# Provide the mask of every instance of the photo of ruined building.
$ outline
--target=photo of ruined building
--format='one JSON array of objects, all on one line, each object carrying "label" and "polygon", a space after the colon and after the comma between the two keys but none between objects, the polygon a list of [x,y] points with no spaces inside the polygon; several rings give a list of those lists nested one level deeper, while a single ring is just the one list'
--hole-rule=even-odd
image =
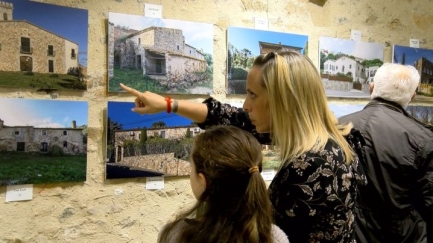
[{"label": "photo of ruined building", "polygon": [[87,10],[76,9],[34,2],[26,0],[9,0],[0,2],[0,87],[24,88],[35,89],[42,91],[69,90],[86,90],[87,58]]},{"label": "photo of ruined building", "polygon": [[189,175],[190,169],[189,155],[192,148],[194,137],[203,132],[195,123],[190,120],[172,113],[168,114],[164,112],[158,114],[141,116],[130,111],[134,104],[133,102],[121,102],[109,101],[107,111],[107,146],[106,169],[106,179],[161,176],[180,176]]},{"label": "photo of ruined building", "polygon": [[4,98],[0,100],[2,110],[0,117],[0,185],[49,183],[86,181],[87,150],[87,132],[88,106],[87,102],[79,101],[41,100]]},{"label": "photo of ruined building", "polygon": [[109,83],[108,92],[120,92],[119,82],[121,82],[138,90],[147,90],[162,93],[207,94],[212,92],[213,57],[213,28],[211,24],[207,24],[155,18],[115,13],[109,13],[109,27],[108,52],[109,60],[108,69]]}]

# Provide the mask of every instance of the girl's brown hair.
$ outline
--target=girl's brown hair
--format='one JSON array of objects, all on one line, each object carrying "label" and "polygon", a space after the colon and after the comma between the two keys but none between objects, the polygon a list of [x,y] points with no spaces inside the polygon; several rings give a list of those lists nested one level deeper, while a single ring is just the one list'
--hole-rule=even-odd
[{"label": "girl's brown hair", "polygon": [[[179,222],[192,217],[194,218],[177,232],[179,241],[175,242],[210,242],[214,243],[239,242],[256,242],[267,243],[272,241],[271,231],[272,223],[272,216],[271,207],[265,183],[260,174],[262,167],[262,161],[261,146],[252,135],[238,128],[231,126],[219,126],[207,130],[196,137],[190,160],[195,166],[197,174],[202,173],[206,179],[206,188],[194,207],[178,216],[175,220],[167,225],[161,233],[159,243],[168,242],[171,232]],[[250,172],[253,166],[258,166],[260,171]]]}]

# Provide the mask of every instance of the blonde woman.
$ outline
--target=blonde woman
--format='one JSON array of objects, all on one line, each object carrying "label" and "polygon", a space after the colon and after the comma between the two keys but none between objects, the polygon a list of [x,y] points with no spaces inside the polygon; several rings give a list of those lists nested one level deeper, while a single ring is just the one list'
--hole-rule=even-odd
[{"label": "blonde woman", "polygon": [[223,104],[210,97],[200,104],[179,100],[171,100],[150,92],[141,93],[124,85],[120,86],[126,91],[136,96],[136,107],[132,110],[141,114],[174,111],[197,122],[204,129],[217,125],[233,125],[250,132],[262,143],[271,143],[277,146],[280,152],[281,165],[269,188],[270,199],[273,207],[275,224],[285,232],[291,242],[351,242],[354,225],[354,207],[357,190],[357,180],[363,183],[365,178],[357,172],[357,159],[350,145],[345,138],[351,130],[351,125],[340,125],[328,106],[325,93],[319,73],[309,58],[296,52],[288,51],[277,53],[273,52],[257,57],[248,75],[246,87],[247,95],[242,109]]}]

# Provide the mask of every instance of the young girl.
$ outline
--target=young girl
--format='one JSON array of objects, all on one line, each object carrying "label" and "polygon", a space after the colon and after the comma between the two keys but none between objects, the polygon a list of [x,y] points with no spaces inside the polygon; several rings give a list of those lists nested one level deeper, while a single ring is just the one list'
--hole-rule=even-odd
[{"label": "young girl", "polygon": [[223,243],[229,242],[278,243],[289,242],[286,235],[276,226],[272,224],[272,211],[265,183],[260,174],[262,162],[261,146],[252,135],[238,128],[231,126],[218,126],[209,129],[196,137],[191,155],[191,169],[190,180],[193,193],[198,200],[194,207],[181,214],[173,221],[167,224],[160,233],[158,243],[196,242]]}]

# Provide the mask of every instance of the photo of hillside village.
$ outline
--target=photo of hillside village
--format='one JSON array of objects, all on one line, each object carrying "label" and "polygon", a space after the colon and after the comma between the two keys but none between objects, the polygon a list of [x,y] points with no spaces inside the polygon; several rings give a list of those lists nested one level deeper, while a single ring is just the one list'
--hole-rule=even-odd
[{"label": "photo of hillside village", "polygon": [[228,39],[227,73],[228,82],[227,85],[227,94],[246,94],[246,81],[248,72],[257,56],[271,52],[290,50],[296,51],[302,54],[307,54],[308,40],[308,36],[281,32],[234,27],[229,27],[227,31]]},{"label": "photo of hillside village", "polygon": [[321,76],[327,96],[334,97],[359,97],[366,98],[370,97],[369,92],[369,84],[373,82],[374,76],[377,70],[383,63],[383,58],[384,48],[382,44],[348,40],[328,37],[319,37],[319,64]]},{"label": "photo of hillside village", "polygon": [[122,92],[118,84],[122,83],[138,90],[146,90],[159,93],[202,94],[211,94],[213,87],[213,25],[202,23],[148,17],[116,13],[109,13],[108,38],[108,75],[109,79],[108,92]]},{"label": "photo of hillside village", "polygon": [[68,182],[80,182],[86,180],[87,151],[87,137],[88,103],[83,101],[68,101],[0,98],[0,105],[2,111],[0,115],[0,185],[34,184]]},{"label": "photo of hillside village", "polygon": [[417,90],[417,97],[421,96],[426,97],[433,97],[433,50],[429,49],[419,48],[405,46],[393,45],[393,63],[397,63],[407,65],[411,65],[415,67],[420,75],[420,83]]},{"label": "photo of hillside village", "polygon": [[88,10],[77,9],[35,2],[27,0],[7,0],[0,3],[0,87],[30,89],[49,93],[58,90],[71,90],[82,91],[87,89],[87,66]]}]

